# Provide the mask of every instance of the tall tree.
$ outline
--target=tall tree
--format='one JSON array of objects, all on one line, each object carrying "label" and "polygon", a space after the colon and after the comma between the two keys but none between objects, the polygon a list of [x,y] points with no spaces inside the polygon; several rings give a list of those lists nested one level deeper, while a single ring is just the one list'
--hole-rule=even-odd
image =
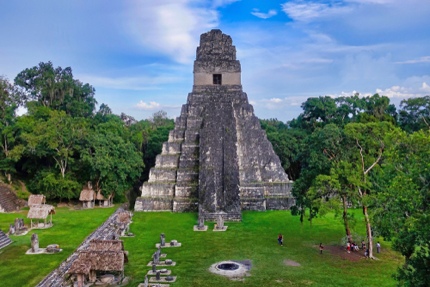
[{"label": "tall tree", "polygon": [[89,172],[88,179],[94,182],[96,187],[102,191],[105,195],[114,194],[119,198],[123,198],[127,191],[131,189],[134,183],[139,177],[143,168],[142,154],[131,141],[131,135],[120,118],[112,116],[107,122],[98,124],[86,139],[87,141],[86,146],[81,155],[82,160],[88,167]]},{"label": "tall tree", "polygon": [[86,124],[84,120],[79,118],[73,118],[65,113],[64,111],[48,110],[49,117],[46,120],[35,118],[31,130],[24,131],[21,136],[25,140],[28,153],[36,153],[40,156],[44,156],[53,159],[54,162],[60,173],[62,178],[64,178],[70,163],[74,160],[74,156],[78,144],[86,136]]},{"label": "tall tree", "polygon": [[75,117],[81,117],[90,116],[93,112],[97,103],[94,97],[94,88],[88,84],[84,84],[73,78],[72,69],[68,67],[64,69],[60,67],[54,68],[51,62],[42,62],[37,66],[21,71],[16,77],[14,81],[16,86],[19,87],[22,99],[27,102],[34,101],[43,106],[58,110],[62,110]]},{"label": "tall tree", "polygon": [[430,96],[424,96],[426,97],[409,98],[411,99],[402,100],[400,104],[399,119],[399,123],[402,128],[403,129],[410,133],[422,129],[430,130]]},{"label": "tall tree", "polygon": [[13,85],[4,77],[0,77],[0,146],[1,150],[0,159],[0,169],[5,175],[8,181],[12,182],[12,174],[15,170],[14,163],[20,158],[22,151],[21,146],[17,144],[17,138],[15,126],[16,116],[16,111],[20,103],[20,99]]},{"label": "tall tree", "polygon": [[373,187],[371,179],[371,173],[378,169],[382,159],[385,146],[385,138],[388,132],[395,128],[388,122],[371,122],[366,124],[358,123],[352,123],[345,126],[345,133],[348,138],[355,142],[355,146],[348,160],[345,164],[350,164],[349,174],[347,178],[350,185],[354,187],[357,191],[358,199],[361,204],[365,221],[367,237],[368,237],[369,257],[373,258],[373,238],[371,226],[371,222],[368,209],[371,204]]},{"label": "tall tree", "polygon": [[430,286],[429,268],[430,264],[430,165],[430,131],[421,130],[411,134],[404,132],[395,131],[389,135],[387,150],[382,171],[379,176],[378,205],[375,209],[373,219],[378,229],[386,240],[393,239],[393,248],[405,256],[405,264],[399,268],[396,278],[401,286]]}]

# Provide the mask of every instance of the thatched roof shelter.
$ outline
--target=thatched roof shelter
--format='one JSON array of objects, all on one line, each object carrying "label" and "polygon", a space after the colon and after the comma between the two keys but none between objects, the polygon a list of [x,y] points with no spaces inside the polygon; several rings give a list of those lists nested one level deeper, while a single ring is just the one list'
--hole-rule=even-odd
[{"label": "thatched roof shelter", "polygon": [[112,194],[109,194],[108,197],[105,197],[102,192],[101,190],[98,190],[96,197],[96,200],[110,200],[112,198]]},{"label": "thatched roof shelter", "polygon": [[89,275],[91,271],[105,271],[124,272],[125,255],[123,251],[91,251],[89,250],[80,252],[77,259],[73,263],[71,267],[66,273],[73,274],[84,274]]},{"label": "thatched roof shelter", "polygon": [[[40,204],[38,205],[34,205],[30,206],[30,209],[28,213],[27,218],[31,218],[31,228],[40,226],[39,225],[39,221],[40,219],[44,220],[44,227],[48,225],[52,225],[52,214],[55,214],[55,208],[51,205],[44,204]],[[37,225],[36,223],[33,227],[33,219],[37,219]],[[51,215],[49,222],[47,222],[48,216]]]},{"label": "thatched roof shelter", "polygon": [[88,249],[80,252],[77,259],[72,264],[67,273],[75,276],[78,286],[84,286],[84,283],[88,277],[89,282],[96,282],[97,272],[113,272],[120,273],[122,278],[124,275],[124,265],[128,260],[126,253],[124,249],[123,241],[119,240],[103,240],[95,239],[90,241]]},{"label": "thatched roof shelter", "polygon": [[49,215],[55,214],[55,209],[52,205],[42,204],[40,205],[36,205],[30,206],[30,209],[28,213],[27,218],[34,219],[46,219],[48,216]]},{"label": "thatched roof shelter", "polygon": [[46,203],[46,197],[44,195],[40,194],[31,194],[28,199],[28,206],[37,205],[41,205]]},{"label": "thatched roof shelter", "polygon": [[124,248],[123,241],[121,240],[106,240],[94,239],[90,241],[88,250],[91,251],[107,251],[124,252]]},{"label": "thatched roof shelter", "polygon": [[88,186],[85,186],[82,190],[80,194],[80,196],[79,200],[82,201],[94,201],[96,197],[96,193],[95,192],[92,188],[88,188]]}]

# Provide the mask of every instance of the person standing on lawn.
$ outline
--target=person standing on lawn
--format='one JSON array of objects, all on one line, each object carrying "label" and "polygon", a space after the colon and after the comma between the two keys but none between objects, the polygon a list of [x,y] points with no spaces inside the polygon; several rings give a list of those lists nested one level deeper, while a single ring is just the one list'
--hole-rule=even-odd
[{"label": "person standing on lawn", "polygon": [[278,241],[279,245],[283,246],[283,237],[281,233],[278,235]]},{"label": "person standing on lawn", "polygon": [[324,247],[323,248],[322,244],[321,242],[319,246],[320,254],[322,254]]}]

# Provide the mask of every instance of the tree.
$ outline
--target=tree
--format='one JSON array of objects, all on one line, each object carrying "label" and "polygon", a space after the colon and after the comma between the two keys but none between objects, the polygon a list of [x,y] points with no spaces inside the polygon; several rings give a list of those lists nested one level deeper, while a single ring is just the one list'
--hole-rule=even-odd
[{"label": "tree", "polygon": [[410,133],[416,131],[423,129],[430,130],[430,96],[426,96],[424,97],[412,98],[401,101],[400,106],[401,110],[399,112],[399,123],[402,129]]},{"label": "tree", "polygon": [[22,153],[22,147],[17,142],[17,138],[15,126],[16,118],[16,111],[20,103],[20,99],[13,85],[4,77],[0,77],[0,146],[1,150],[0,159],[0,170],[4,172],[8,182],[12,181],[12,174],[15,170],[14,164],[18,161]]},{"label": "tree", "polygon": [[89,172],[88,179],[94,182],[96,187],[102,191],[104,195],[114,194],[119,197],[123,197],[128,190],[132,187],[134,183],[140,177],[143,167],[142,154],[131,141],[131,137],[129,131],[125,128],[123,123],[118,116],[110,118],[107,122],[97,124],[87,138],[86,145],[81,154],[81,159],[88,167]]},{"label": "tree", "polygon": [[430,255],[429,249],[430,245],[430,157],[430,135],[429,131],[420,130],[411,134],[404,132],[395,131],[389,134],[388,144],[378,183],[379,190],[377,194],[378,205],[373,216],[375,224],[386,240],[393,240],[393,248],[405,256],[405,264],[399,270],[396,276],[400,286],[430,286],[430,280],[429,271]]},{"label": "tree", "polygon": [[278,156],[284,169],[288,175],[290,180],[296,181],[300,173],[300,163],[298,157],[301,151],[301,142],[306,137],[306,133],[299,129],[291,128],[286,124],[275,119],[268,120],[260,120],[261,127],[265,130],[267,136],[273,147],[275,152]]},{"label": "tree", "polygon": [[352,123],[345,126],[345,135],[350,139],[355,142],[354,150],[350,153],[350,157],[344,164],[350,164],[347,177],[348,184],[357,191],[358,199],[362,207],[365,220],[366,232],[368,239],[369,253],[369,257],[373,259],[373,240],[370,217],[368,209],[372,201],[372,192],[373,188],[371,178],[371,173],[378,169],[382,159],[386,143],[385,138],[386,134],[395,128],[388,122],[371,122],[366,124],[358,123]]},{"label": "tree", "polygon": [[64,178],[68,169],[69,164],[73,161],[77,146],[86,134],[86,124],[84,120],[80,118],[73,118],[65,113],[64,111],[59,111],[47,109],[48,118],[42,119],[29,115],[29,117],[33,117],[31,125],[26,128],[31,128],[23,132],[21,136],[26,144],[27,153],[34,154],[39,157],[47,157],[53,159],[57,168],[58,168],[62,178]]},{"label": "tree", "polygon": [[86,117],[91,115],[95,109],[96,101],[94,97],[94,88],[88,84],[84,84],[73,78],[72,69],[68,67],[64,69],[60,67],[54,68],[51,62],[44,63],[42,62],[37,66],[21,71],[16,77],[14,81],[16,86],[20,88],[21,99],[26,102],[34,101],[43,106],[58,110],[61,110],[74,117]]}]

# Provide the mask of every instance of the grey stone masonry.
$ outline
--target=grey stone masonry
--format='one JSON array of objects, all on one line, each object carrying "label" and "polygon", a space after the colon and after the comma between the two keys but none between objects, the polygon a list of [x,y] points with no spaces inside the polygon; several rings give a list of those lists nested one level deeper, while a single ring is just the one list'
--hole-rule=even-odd
[{"label": "grey stone masonry", "polygon": [[230,36],[224,34],[219,30],[214,30],[201,35],[194,65],[194,83],[192,92],[188,96],[187,103],[182,106],[181,114],[176,120],[174,130],[170,132],[168,142],[164,143],[161,155],[157,156],[156,166],[151,169],[149,180],[141,187],[142,195],[136,200],[135,211],[199,211],[205,220],[214,221],[220,216],[225,220],[241,220],[241,210],[288,209],[295,203],[290,191],[292,184],[282,167],[280,161],[253,111],[253,107],[249,104],[247,96],[242,90],[240,62],[236,58],[236,49]]},{"label": "grey stone masonry", "polygon": [[0,249],[1,249],[7,246],[12,243],[11,239],[1,230],[0,231]]}]

